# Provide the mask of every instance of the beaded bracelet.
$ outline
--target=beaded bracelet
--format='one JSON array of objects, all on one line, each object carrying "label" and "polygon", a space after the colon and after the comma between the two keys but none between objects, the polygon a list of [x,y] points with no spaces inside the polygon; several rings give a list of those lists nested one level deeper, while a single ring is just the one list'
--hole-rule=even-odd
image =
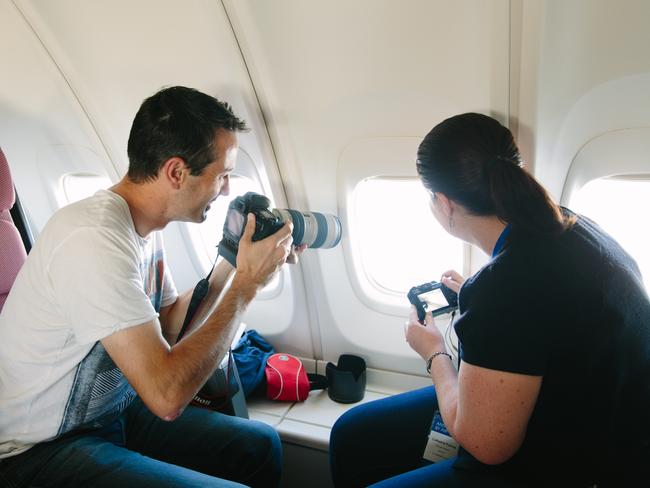
[{"label": "beaded bracelet", "polygon": [[448,357],[449,357],[449,359],[453,361],[453,360],[452,356],[448,353],[443,351],[439,351],[434,353],[430,356],[426,362],[426,369],[429,374],[431,374],[430,368],[431,369],[432,360],[436,357],[440,355],[444,355]]}]

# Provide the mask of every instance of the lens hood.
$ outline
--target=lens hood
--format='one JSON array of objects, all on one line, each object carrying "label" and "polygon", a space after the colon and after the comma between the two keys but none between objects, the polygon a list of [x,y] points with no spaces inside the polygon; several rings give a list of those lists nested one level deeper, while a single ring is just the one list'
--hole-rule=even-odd
[{"label": "lens hood", "polygon": [[334,401],[341,403],[354,403],[363,399],[365,393],[366,381],[366,364],[364,359],[358,356],[349,354],[344,354],[339,356],[338,365],[328,362],[326,366],[326,375],[328,382],[328,396]]}]

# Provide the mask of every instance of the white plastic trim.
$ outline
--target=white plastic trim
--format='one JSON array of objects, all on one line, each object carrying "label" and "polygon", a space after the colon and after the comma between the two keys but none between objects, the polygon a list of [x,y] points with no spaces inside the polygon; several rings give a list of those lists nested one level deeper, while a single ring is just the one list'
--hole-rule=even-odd
[{"label": "white plastic trim", "polygon": [[573,158],[565,181],[560,202],[566,206],[570,201],[572,196],[590,181],[599,178],[610,176],[635,175],[646,174],[650,177],[650,127],[638,127],[609,131],[592,139],[582,146]]}]

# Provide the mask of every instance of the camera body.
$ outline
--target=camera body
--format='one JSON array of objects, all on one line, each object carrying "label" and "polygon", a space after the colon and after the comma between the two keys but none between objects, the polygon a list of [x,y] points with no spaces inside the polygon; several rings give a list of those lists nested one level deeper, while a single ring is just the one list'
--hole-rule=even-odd
[{"label": "camera body", "polygon": [[433,317],[451,312],[458,308],[458,298],[457,293],[438,281],[431,281],[411,288],[407,295],[409,302],[415,306],[417,311],[419,321],[423,323],[426,312],[430,310]]},{"label": "camera body", "polygon": [[255,216],[256,227],[253,236],[253,241],[258,241],[278,231],[285,223],[269,210],[270,201],[266,196],[252,192],[249,192],[242,196],[239,196],[232,200],[229,205],[223,229],[223,237],[219,245],[219,254],[223,256],[231,265],[236,266],[236,257],[238,249],[238,244],[247,222],[247,214],[252,212]]},{"label": "camera body", "polygon": [[336,246],[341,240],[341,225],[337,216],[315,212],[303,212],[292,209],[270,209],[270,201],[266,196],[253,192],[234,198],[229,205],[223,229],[223,237],[218,247],[220,255],[235,267],[239,241],[246,225],[248,213],[253,213],[255,217],[255,229],[252,240],[259,241],[275,233],[288,221],[293,222],[293,229],[292,236],[294,245],[306,244],[311,248],[330,248]]}]

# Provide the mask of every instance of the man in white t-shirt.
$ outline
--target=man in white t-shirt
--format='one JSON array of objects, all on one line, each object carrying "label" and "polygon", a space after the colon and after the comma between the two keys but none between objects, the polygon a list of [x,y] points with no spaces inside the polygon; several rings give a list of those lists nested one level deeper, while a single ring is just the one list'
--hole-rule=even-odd
[{"label": "man in white t-shirt", "polygon": [[211,203],[220,195],[228,195],[229,175],[236,163],[237,131],[246,130],[245,124],[233,114],[229,106],[205,94],[182,86],[163,89],[143,102],[133,122],[128,144],[129,171],[117,185],[57,211],[39,236],[15,282],[0,317],[0,486],[197,486],[277,486],[280,477],[281,447],[277,433],[267,425],[187,405],[228,352],[242,313],[261,287],[267,283],[290,256],[294,260],[290,223],[262,241],[253,242],[254,216],[250,215],[239,246],[236,270],[223,259],[210,276],[210,289],[201,312],[205,319],[201,326],[176,343],[192,291],[179,296],[167,269],[160,231],[171,221],[203,222]]}]

